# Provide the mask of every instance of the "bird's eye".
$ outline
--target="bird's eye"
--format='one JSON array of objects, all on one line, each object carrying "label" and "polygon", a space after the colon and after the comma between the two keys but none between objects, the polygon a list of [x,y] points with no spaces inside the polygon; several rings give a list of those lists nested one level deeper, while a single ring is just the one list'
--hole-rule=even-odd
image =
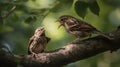
[{"label": "bird's eye", "polygon": [[61,21],[64,21],[64,19],[61,19]]}]

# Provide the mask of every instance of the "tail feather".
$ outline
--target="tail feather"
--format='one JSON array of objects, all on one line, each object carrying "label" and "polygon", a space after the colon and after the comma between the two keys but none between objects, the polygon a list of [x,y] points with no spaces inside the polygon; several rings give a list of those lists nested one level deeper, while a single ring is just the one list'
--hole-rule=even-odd
[{"label": "tail feather", "polygon": [[95,31],[95,33],[100,35],[110,40],[111,40],[114,39],[109,36],[99,31]]}]

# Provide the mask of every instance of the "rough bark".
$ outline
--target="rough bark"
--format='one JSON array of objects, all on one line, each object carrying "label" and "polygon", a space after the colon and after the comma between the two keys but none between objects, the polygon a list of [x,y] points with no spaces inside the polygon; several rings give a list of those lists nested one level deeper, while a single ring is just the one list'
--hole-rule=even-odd
[{"label": "rough bark", "polygon": [[115,39],[111,40],[109,40],[101,36],[98,36],[90,38],[83,40],[76,40],[71,43],[69,43],[65,46],[59,49],[55,49],[57,50],[47,52],[41,53],[38,54],[37,57],[32,57],[29,55],[16,55],[15,57],[19,58],[21,61],[18,62],[25,67],[59,67],[63,65],[71,63],[76,61],[85,59],[95,55],[109,50],[109,51],[113,52],[111,51],[115,51],[120,48],[120,27],[117,27],[119,28],[115,31],[112,31],[114,32],[107,34]]}]

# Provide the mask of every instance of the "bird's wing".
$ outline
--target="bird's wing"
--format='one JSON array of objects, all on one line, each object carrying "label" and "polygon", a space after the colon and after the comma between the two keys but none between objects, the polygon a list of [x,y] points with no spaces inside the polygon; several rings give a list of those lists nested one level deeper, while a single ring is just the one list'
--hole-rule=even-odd
[{"label": "bird's wing", "polygon": [[29,39],[28,50],[28,54],[31,54],[32,49],[31,51],[32,48],[31,45],[32,47],[32,43],[34,40],[34,36],[33,36]]},{"label": "bird's wing", "polygon": [[95,28],[91,25],[87,23],[79,23],[81,24],[77,24],[69,29],[72,31],[87,31],[85,32],[89,31],[87,32],[94,30],[96,30],[96,28]]},{"label": "bird's wing", "polygon": [[83,24],[80,26],[79,27],[80,30],[86,31],[90,31],[95,30],[95,28],[89,24],[83,23],[85,24]]},{"label": "bird's wing", "polygon": [[49,37],[46,37],[47,41],[47,44],[51,39]]}]

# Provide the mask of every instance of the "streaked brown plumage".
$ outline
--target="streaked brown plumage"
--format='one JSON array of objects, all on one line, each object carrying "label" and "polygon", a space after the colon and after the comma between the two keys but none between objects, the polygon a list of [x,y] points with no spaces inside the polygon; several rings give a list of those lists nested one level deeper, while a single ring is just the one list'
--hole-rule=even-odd
[{"label": "streaked brown plumage", "polygon": [[45,29],[42,27],[38,27],[35,31],[34,35],[30,38],[29,43],[28,50],[28,54],[30,54],[34,56],[35,55],[39,53],[45,52],[44,51],[44,50],[46,46],[47,43],[49,42],[50,38],[46,37],[45,34]]},{"label": "streaked brown plumage", "polygon": [[81,20],[76,18],[69,15],[64,15],[60,17],[59,16],[58,23],[59,21],[61,25],[57,28],[60,28],[61,26],[65,26],[64,27],[67,31],[69,33],[73,35],[78,38],[83,38],[89,36],[91,36],[92,33],[98,34],[105,37],[109,39],[113,39],[103,33],[97,30],[96,28],[89,24],[83,21],[81,21]]}]

